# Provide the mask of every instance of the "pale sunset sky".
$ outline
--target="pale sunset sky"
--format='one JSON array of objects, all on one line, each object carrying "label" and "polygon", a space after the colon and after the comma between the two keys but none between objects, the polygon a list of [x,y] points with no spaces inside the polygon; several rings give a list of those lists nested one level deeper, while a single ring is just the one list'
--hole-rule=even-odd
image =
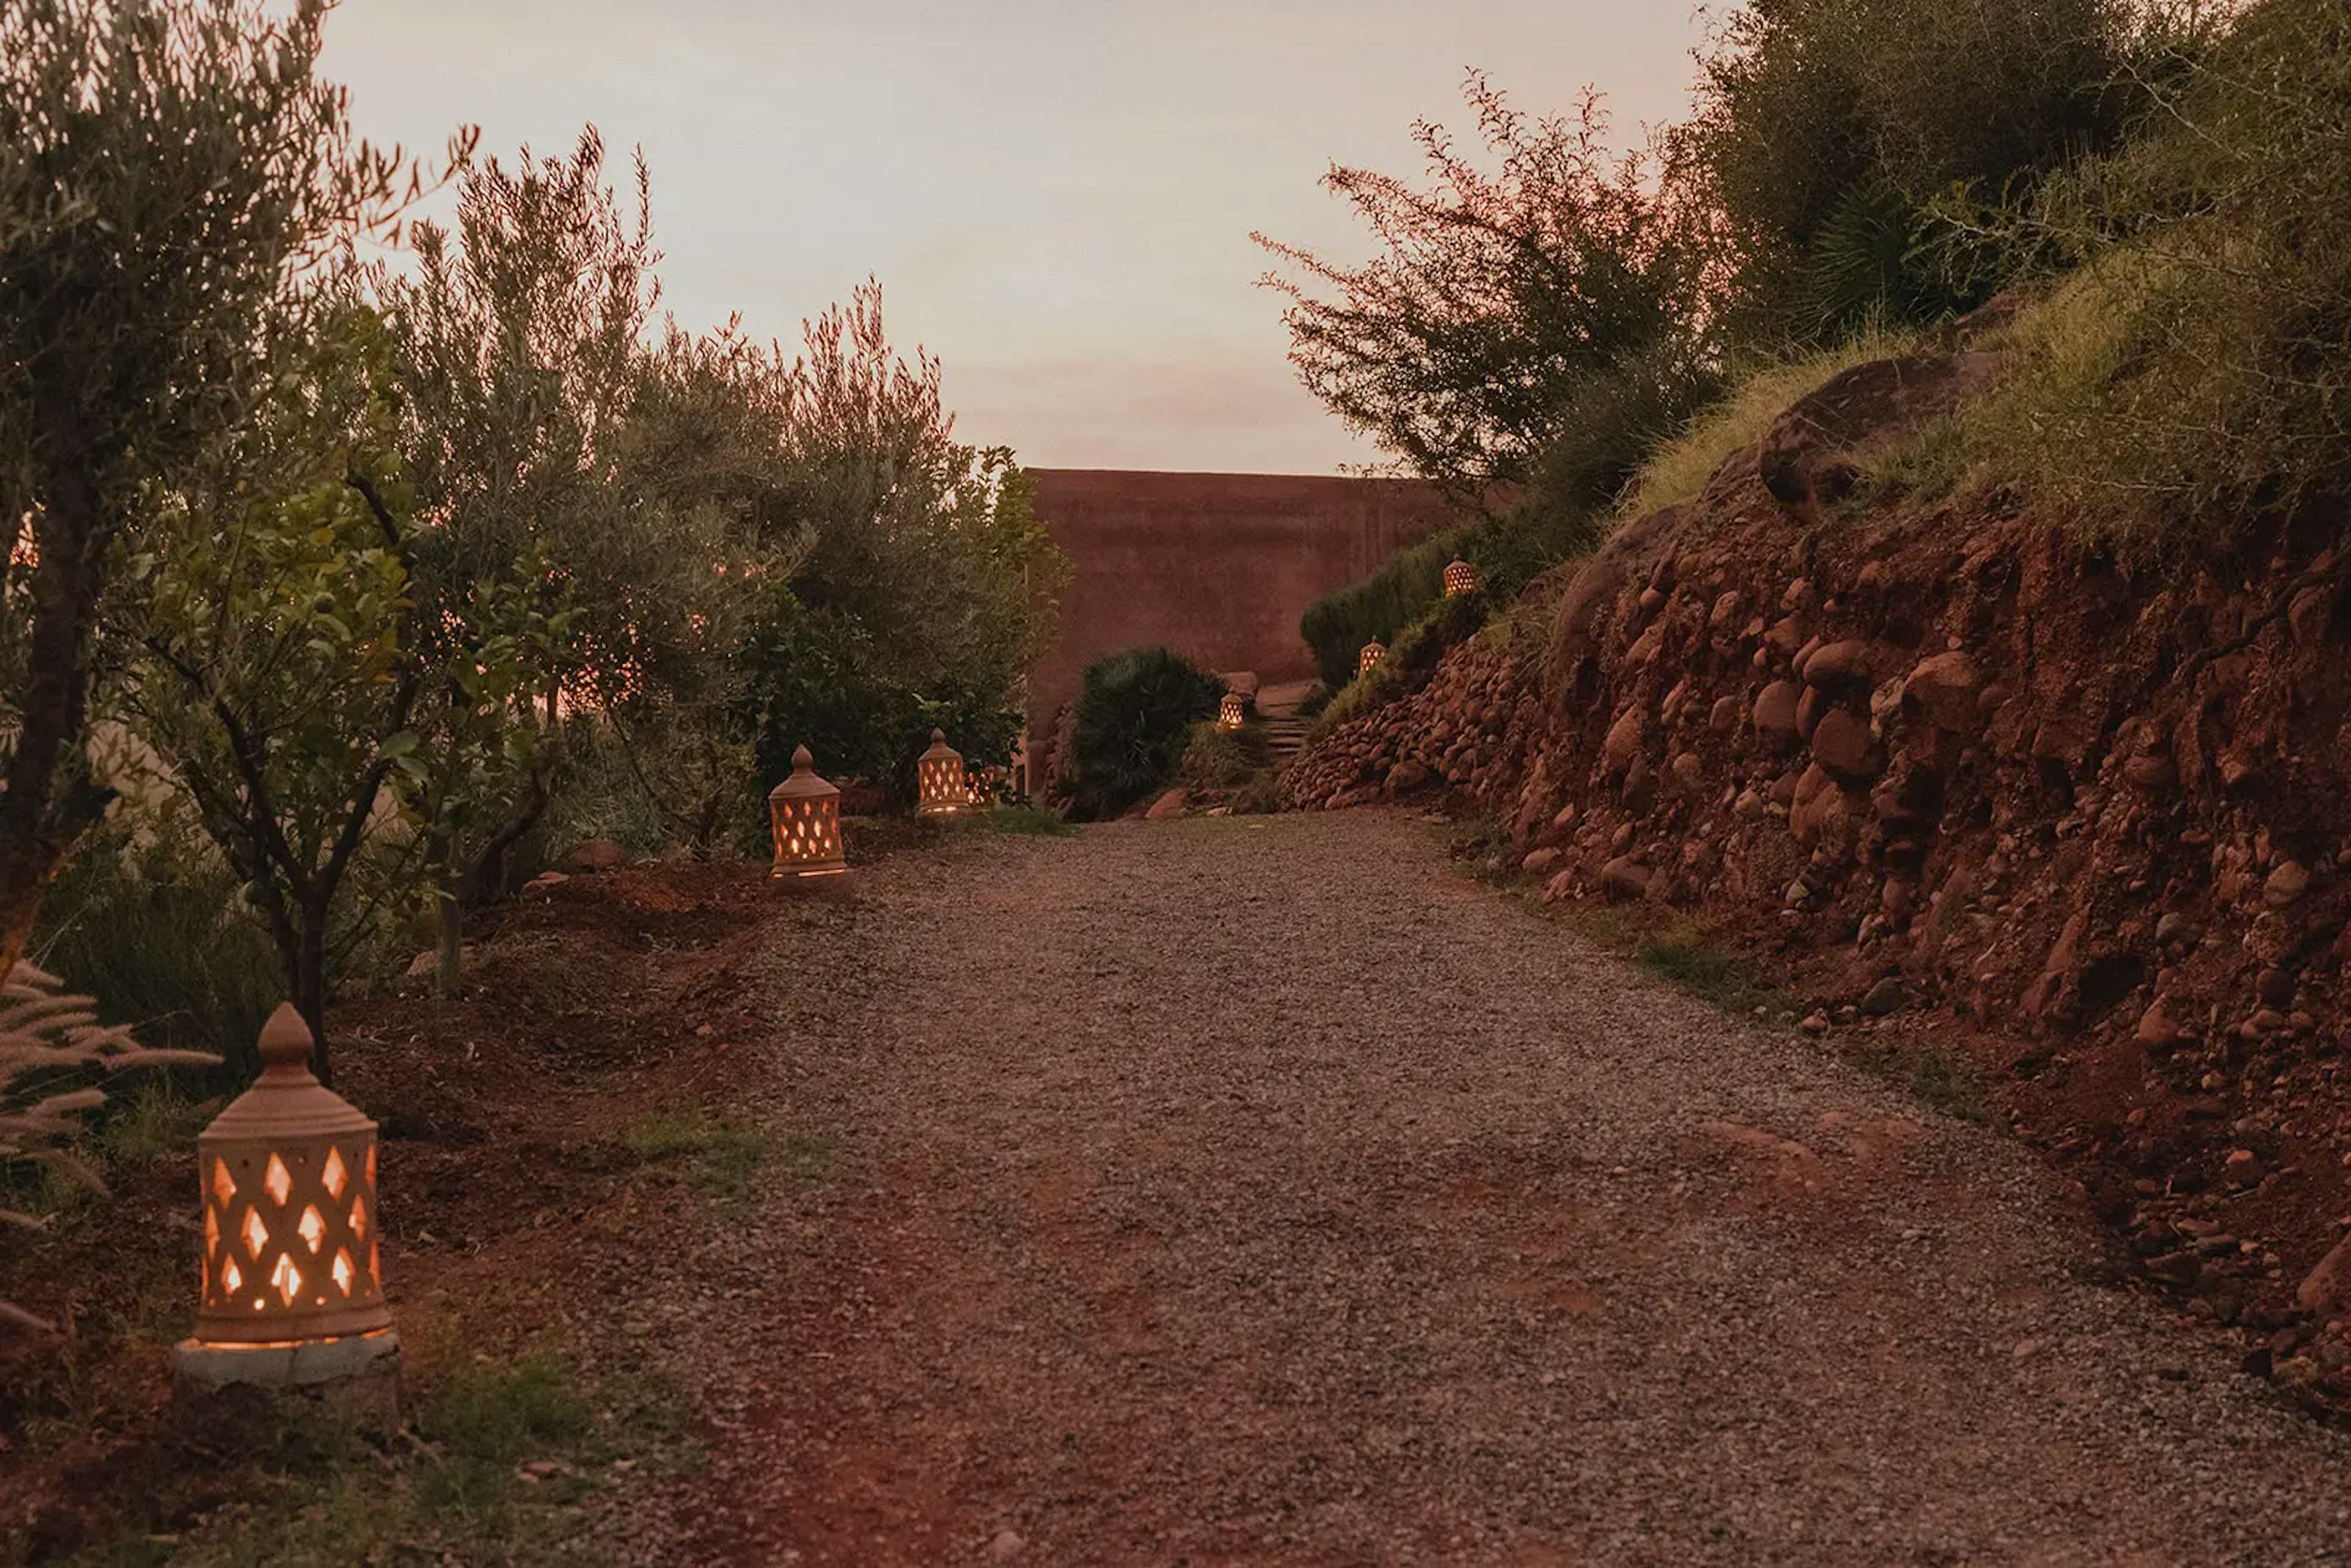
[{"label": "pale sunset sky", "polygon": [[1703,18],[1690,0],[347,0],[329,21],[325,74],[350,86],[359,132],[431,153],[464,121],[481,125],[485,153],[568,153],[586,120],[599,125],[622,176],[630,147],[646,152],[666,307],[688,326],[713,327],[737,311],[753,334],[797,343],[800,323],[872,274],[882,281],[893,342],[939,354],[962,439],[1012,445],[1030,465],[1322,473],[1376,457],[1298,386],[1288,365],[1279,296],[1253,286],[1270,260],[1249,239],[1252,228],[1358,259],[1368,247],[1346,209],[1317,183],[1332,159],[1401,173],[1416,168],[1409,124],[1426,114],[1469,133],[1458,94],[1465,68],[1479,67],[1530,112],[1565,111],[1587,82],[1604,91],[1622,142],[1685,111]]}]

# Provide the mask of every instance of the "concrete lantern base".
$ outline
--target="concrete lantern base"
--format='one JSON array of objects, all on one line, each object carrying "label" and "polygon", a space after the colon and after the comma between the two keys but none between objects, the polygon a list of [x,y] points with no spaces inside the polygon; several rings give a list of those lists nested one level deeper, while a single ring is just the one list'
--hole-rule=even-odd
[{"label": "concrete lantern base", "polygon": [[834,873],[812,875],[793,874],[771,875],[770,884],[781,893],[794,896],[816,896],[846,897],[852,892],[854,873],[847,870]]},{"label": "concrete lantern base", "polygon": [[246,1413],[276,1420],[288,1416],[321,1415],[343,1425],[390,1434],[399,1427],[401,1352],[397,1333],[389,1331],[278,1345],[242,1346],[184,1341],[173,1350],[174,1403],[183,1415],[212,1421]]}]

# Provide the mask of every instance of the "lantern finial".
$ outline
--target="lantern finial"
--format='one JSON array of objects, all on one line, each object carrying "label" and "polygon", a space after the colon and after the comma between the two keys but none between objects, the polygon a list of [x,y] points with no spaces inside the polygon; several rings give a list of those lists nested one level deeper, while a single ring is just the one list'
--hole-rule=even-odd
[{"label": "lantern finial", "polygon": [[804,743],[797,747],[792,757],[792,764],[795,771],[808,771],[813,768],[813,754]]},{"label": "lantern finial", "polygon": [[932,733],[931,741],[934,746],[944,746],[946,742],[946,737],[943,728],[935,727]]},{"label": "lantern finial", "polygon": [[306,1071],[315,1045],[309,1026],[291,1002],[281,1003],[268,1019],[258,1038],[257,1050],[267,1071],[288,1068]]}]

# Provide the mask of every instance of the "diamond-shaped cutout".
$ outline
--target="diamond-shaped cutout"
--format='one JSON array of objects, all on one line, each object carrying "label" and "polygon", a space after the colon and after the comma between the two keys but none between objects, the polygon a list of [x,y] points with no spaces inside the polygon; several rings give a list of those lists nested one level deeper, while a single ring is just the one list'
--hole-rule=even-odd
[{"label": "diamond-shaped cutout", "polygon": [[279,1292],[284,1304],[291,1306],[302,1287],[302,1277],[289,1258],[281,1257],[273,1274],[272,1286]]},{"label": "diamond-shaped cutout", "polygon": [[264,1181],[265,1187],[278,1205],[284,1205],[290,1192],[291,1181],[289,1173],[281,1157],[273,1153],[269,1160]]},{"label": "diamond-shaped cutout", "polygon": [[225,1292],[234,1294],[241,1290],[244,1282],[242,1273],[232,1259],[225,1263],[222,1276]]},{"label": "diamond-shaped cutout", "polygon": [[377,1181],[377,1149],[371,1143],[367,1149],[365,1159],[365,1180],[371,1187]]},{"label": "diamond-shaped cutout", "polygon": [[352,1234],[355,1239],[363,1241],[367,1239],[369,1218],[363,1199],[354,1197],[350,1213],[350,1224]]},{"label": "diamond-shaped cutout", "polygon": [[268,1239],[266,1228],[256,1209],[247,1208],[242,1234],[249,1255],[257,1260]]},{"label": "diamond-shaped cutout", "polygon": [[330,1149],[321,1173],[321,1182],[329,1197],[338,1200],[341,1198],[349,1176],[339,1149]]},{"label": "diamond-shaped cutout", "polygon": [[204,1228],[206,1256],[211,1256],[217,1252],[220,1240],[218,1211],[210,1207],[206,1207]]},{"label": "diamond-shaped cutout", "polygon": [[347,1298],[350,1294],[355,1270],[349,1250],[340,1249],[332,1262],[330,1272],[337,1286]]},{"label": "diamond-shaped cutout", "polygon": [[235,1184],[225,1161],[216,1159],[214,1165],[213,1189],[218,1203],[225,1207],[232,1201],[235,1195]]},{"label": "diamond-shaped cutout", "polygon": [[316,1205],[307,1207],[298,1224],[298,1233],[314,1254],[321,1249],[325,1229],[324,1222]]}]

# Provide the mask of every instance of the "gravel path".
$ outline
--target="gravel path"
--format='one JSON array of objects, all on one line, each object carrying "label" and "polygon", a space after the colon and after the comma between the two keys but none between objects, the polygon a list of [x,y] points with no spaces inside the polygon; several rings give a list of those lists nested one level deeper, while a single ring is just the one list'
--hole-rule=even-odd
[{"label": "gravel path", "polygon": [[2099,1281],[2099,1244],[2027,1152],[1991,1133],[1932,1115],[1795,1037],[1750,1030],[1613,961],[1524,905],[1461,879],[1421,823],[1388,813],[1102,826],[1076,840],[998,840],[870,872],[852,902],[790,904],[778,918],[768,999],[777,1027],[742,1087],[782,1130],[776,1190],[676,1274],[668,1339],[713,1422],[714,1466],[671,1510],[695,1563],[2157,1564],[2351,1563],[2351,1446],[2289,1413],[2153,1301]]}]

